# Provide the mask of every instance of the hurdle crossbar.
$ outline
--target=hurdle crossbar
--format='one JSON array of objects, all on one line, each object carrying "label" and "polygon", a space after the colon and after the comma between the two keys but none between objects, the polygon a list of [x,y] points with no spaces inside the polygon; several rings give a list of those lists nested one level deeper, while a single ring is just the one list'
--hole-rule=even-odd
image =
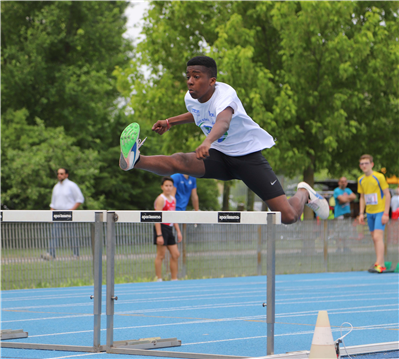
[{"label": "hurdle crossbar", "polygon": [[109,353],[169,357],[189,358],[194,359],[240,358],[236,356],[225,356],[208,354],[188,353],[169,351],[148,351],[148,349],[154,349],[154,346],[147,349],[136,349],[118,346],[113,340],[114,306],[114,302],[119,298],[115,295],[114,286],[114,264],[116,237],[115,230],[115,223],[164,223],[201,224],[247,224],[268,225],[267,256],[267,355],[274,354],[275,297],[275,225],[281,224],[281,212],[227,212],[205,211],[186,212],[178,211],[111,211],[107,213],[107,293],[106,302],[107,324],[107,336],[106,351]]}]

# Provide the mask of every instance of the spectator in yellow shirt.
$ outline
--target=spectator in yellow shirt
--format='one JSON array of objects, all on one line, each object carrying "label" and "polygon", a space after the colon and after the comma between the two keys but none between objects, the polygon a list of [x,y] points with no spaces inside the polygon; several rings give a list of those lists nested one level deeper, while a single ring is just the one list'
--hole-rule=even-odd
[{"label": "spectator in yellow shirt", "polygon": [[384,260],[384,248],[383,235],[386,223],[388,223],[389,219],[390,197],[389,187],[383,174],[373,171],[373,156],[365,154],[360,157],[359,163],[360,167],[364,174],[358,178],[358,192],[360,195],[360,207],[359,222],[364,225],[364,213],[367,212],[367,220],[368,224],[374,244],[376,255],[376,262],[373,269],[369,271],[381,273],[386,270]]}]

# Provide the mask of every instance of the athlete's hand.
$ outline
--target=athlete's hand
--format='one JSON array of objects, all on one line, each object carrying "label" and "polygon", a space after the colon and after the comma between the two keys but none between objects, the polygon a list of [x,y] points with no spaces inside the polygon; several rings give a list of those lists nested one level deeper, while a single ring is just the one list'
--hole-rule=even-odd
[{"label": "athlete's hand", "polygon": [[386,214],[384,213],[381,219],[381,223],[384,225],[388,223],[389,219],[389,214]]},{"label": "athlete's hand", "polygon": [[202,160],[209,156],[209,150],[211,146],[211,142],[210,144],[207,140],[203,140],[205,141],[196,149],[196,155],[197,159]]},{"label": "athlete's hand", "polygon": [[159,236],[161,237],[157,237],[157,241],[156,241],[158,245],[163,245],[164,244],[164,240],[163,236]]},{"label": "athlete's hand", "polygon": [[178,242],[179,244],[182,240],[182,234],[180,231],[179,233],[177,233]]},{"label": "athlete's hand", "polygon": [[168,131],[168,125],[166,120],[159,120],[153,125],[152,130],[161,135]]},{"label": "athlete's hand", "polygon": [[364,217],[364,215],[363,214],[359,214],[359,223],[361,224],[365,224]]}]

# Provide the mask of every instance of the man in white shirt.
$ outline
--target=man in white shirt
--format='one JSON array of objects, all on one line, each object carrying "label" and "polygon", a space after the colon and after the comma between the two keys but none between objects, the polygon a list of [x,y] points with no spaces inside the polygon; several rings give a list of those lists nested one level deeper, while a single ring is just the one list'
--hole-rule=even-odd
[{"label": "man in white shirt", "polygon": [[131,124],[122,132],[120,140],[121,150],[119,164],[120,168],[126,171],[133,168],[142,169],[163,176],[169,176],[175,173],[183,173],[198,178],[212,178],[225,181],[233,179],[240,179],[265,202],[271,210],[281,212],[282,222],[287,224],[296,222],[300,217],[306,204],[322,219],[326,219],[329,215],[329,207],[327,201],[304,182],[299,183],[297,193],[288,200],[282,187],[268,162],[260,152],[275,145],[273,137],[263,129],[248,116],[235,90],[229,85],[216,81],[217,73],[216,62],[212,58],[205,56],[197,56],[188,61],[186,72],[188,91],[185,95],[185,102],[188,112],[165,120],[159,120],[153,125],[152,130],[161,135],[174,126],[183,124],[194,123],[202,129],[206,137],[202,144],[193,153],[177,153],[170,156],[140,156],[139,148],[144,143],[138,139],[140,130],[138,123]]},{"label": "man in white shirt", "polygon": [[[69,173],[66,168],[59,168],[57,172],[58,183],[53,187],[52,198],[50,206],[51,210],[76,210],[84,201],[83,195],[77,184],[68,179]],[[55,258],[56,254],[56,248],[58,245],[59,238],[64,234],[71,237],[71,240],[73,248],[74,257],[79,257],[79,252],[78,239],[72,223],[53,223],[52,232],[52,237],[49,246],[49,251],[45,254],[41,256],[44,259],[50,260]]]}]

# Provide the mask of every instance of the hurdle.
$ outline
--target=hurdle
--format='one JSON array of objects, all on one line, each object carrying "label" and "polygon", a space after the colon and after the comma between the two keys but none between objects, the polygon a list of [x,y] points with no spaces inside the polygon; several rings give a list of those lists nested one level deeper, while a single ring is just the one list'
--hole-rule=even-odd
[{"label": "hurdle", "polygon": [[161,223],[200,224],[226,224],[230,225],[247,224],[267,225],[267,303],[259,303],[260,307],[267,307],[267,355],[274,354],[275,297],[275,250],[276,230],[275,226],[281,224],[281,212],[227,212],[205,211],[186,212],[174,211],[108,211],[107,216],[107,288],[106,292],[107,342],[105,347],[107,353],[167,357],[199,359],[227,358],[236,359],[245,357],[180,352],[176,351],[155,351],[151,349],[181,346],[181,341],[176,338],[163,339],[159,340],[155,339],[142,342],[135,340],[113,341],[114,319],[114,306],[118,297],[115,293],[114,282],[114,263],[116,240],[115,223]]},{"label": "hurdle", "polygon": [[94,323],[93,324],[93,346],[82,346],[35,343],[14,342],[4,341],[6,339],[11,339],[28,338],[28,333],[22,330],[8,331],[2,332],[0,346],[4,348],[29,349],[65,351],[88,352],[95,352],[106,351],[100,343],[101,323],[102,277],[102,259],[103,237],[103,224],[106,220],[106,211],[49,211],[20,211],[9,210],[5,211],[0,211],[0,221],[3,222],[64,222],[81,222],[94,224],[94,247],[93,258],[94,292],[89,299],[94,299],[93,312]]}]

